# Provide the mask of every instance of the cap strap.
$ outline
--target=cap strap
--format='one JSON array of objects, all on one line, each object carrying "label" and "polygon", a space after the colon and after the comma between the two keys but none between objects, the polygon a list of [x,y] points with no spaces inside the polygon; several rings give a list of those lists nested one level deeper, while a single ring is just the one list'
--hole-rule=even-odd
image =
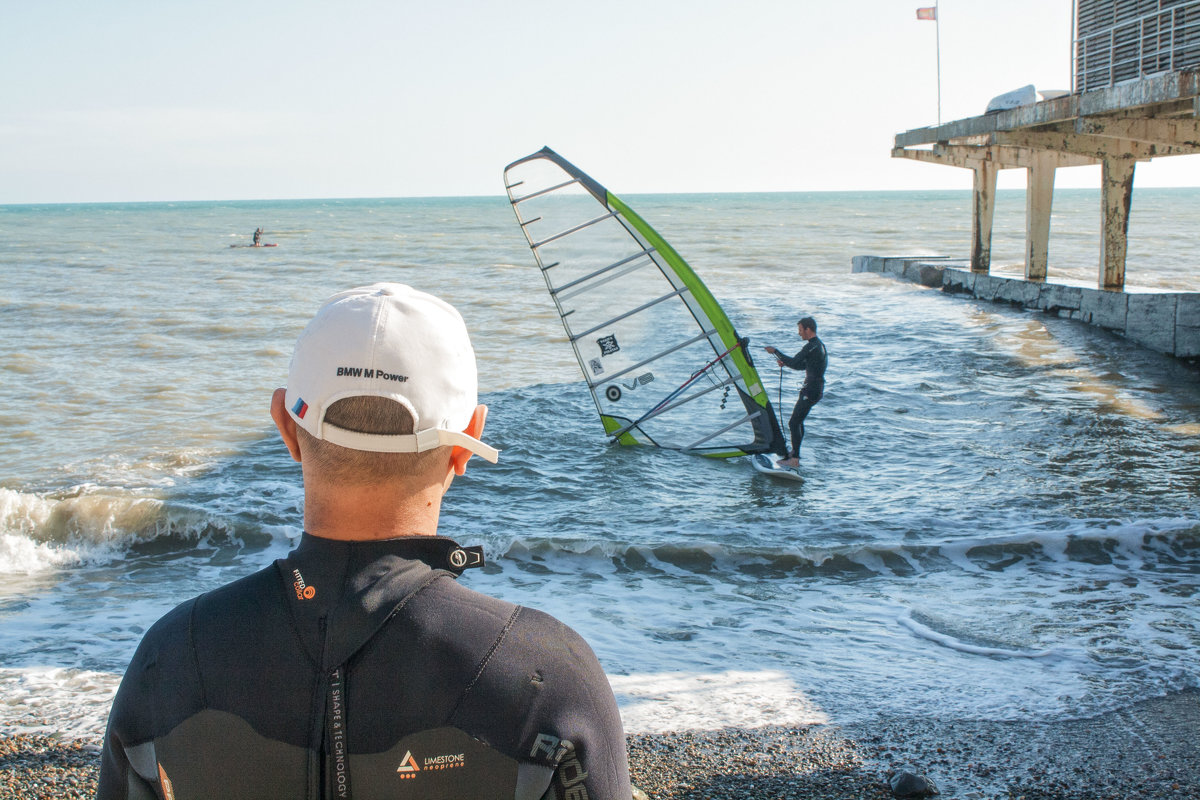
[{"label": "cap strap", "polygon": [[497,463],[499,451],[462,432],[438,428],[427,429],[414,434],[369,434],[346,430],[325,422],[321,427],[322,439],[350,449],[374,452],[424,452],[445,445],[460,446],[492,463]]}]

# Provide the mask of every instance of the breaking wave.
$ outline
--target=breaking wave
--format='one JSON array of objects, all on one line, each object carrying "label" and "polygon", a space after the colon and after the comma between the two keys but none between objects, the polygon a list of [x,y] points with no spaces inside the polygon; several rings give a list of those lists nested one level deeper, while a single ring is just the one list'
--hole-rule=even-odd
[{"label": "breaking wave", "polygon": [[1032,530],[1003,537],[980,537],[915,544],[849,544],[842,546],[740,547],[714,542],[683,544],[676,542],[650,544],[563,537],[541,538],[517,538],[489,543],[489,556],[540,562],[602,560],[611,562],[618,570],[701,574],[714,573],[738,573],[765,579],[796,577],[866,578],[878,575],[897,577],[949,570],[969,572],[998,572],[1020,564],[1031,566],[1071,563],[1166,568],[1200,562],[1200,520],[1181,518],[1118,523],[1082,520],[1054,530]]},{"label": "breaking wave", "polygon": [[202,546],[243,545],[256,539],[267,543],[281,531],[229,520],[201,509],[175,504],[147,493],[81,485],[62,492],[36,494],[0,488],[0,574],[31,573],[109,561],[123,556],[134,548],[151,547],[162,550]]}]

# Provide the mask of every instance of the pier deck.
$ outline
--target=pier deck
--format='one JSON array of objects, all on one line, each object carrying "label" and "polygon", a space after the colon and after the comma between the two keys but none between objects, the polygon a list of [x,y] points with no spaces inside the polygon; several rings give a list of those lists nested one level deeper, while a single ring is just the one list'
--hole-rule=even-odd
[{"label": "pier deck", "polygon": [[1200,153],[1200,68],[1158,74],[1160,75],[1012,109],[897,134],[892,156],[972,169],[974,198],[970,271],[989,273],[992,224],[998,170],[1018,167],[1028,170],[1025,277],[1029,281],[1044,281],[1048,273],[1048,247],[1054,178],[1057,168],[1101,164],[1103,225],[1097,286],[1108,291],[1125,288],[1127,234],[1136,162],[1159,157]]}]

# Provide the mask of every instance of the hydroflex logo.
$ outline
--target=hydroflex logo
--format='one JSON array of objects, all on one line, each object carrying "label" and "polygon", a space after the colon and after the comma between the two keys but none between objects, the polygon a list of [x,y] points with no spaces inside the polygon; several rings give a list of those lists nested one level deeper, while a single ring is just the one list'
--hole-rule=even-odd
[{"label": "hydroflex logo", "polygon": [[310,600],[314,598],[316,593],[315,587],[307,584],[298,569],[293,569],[294,585],[294,589],[298,600]]}]

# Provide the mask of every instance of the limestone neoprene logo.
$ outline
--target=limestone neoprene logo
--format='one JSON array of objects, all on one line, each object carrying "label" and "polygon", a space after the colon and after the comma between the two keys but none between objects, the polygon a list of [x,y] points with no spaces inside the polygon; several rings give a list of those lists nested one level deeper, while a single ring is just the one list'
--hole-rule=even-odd
[{"label": "limestone neoprene logo", "polygon": [[425,757],[420,766],[410,750],[405,755],[397,769],[402,778],[410,779],[415,777],[417,772],[428,771],[439,771],[466,767],[465,754],[461,753],[432,756]]}]

